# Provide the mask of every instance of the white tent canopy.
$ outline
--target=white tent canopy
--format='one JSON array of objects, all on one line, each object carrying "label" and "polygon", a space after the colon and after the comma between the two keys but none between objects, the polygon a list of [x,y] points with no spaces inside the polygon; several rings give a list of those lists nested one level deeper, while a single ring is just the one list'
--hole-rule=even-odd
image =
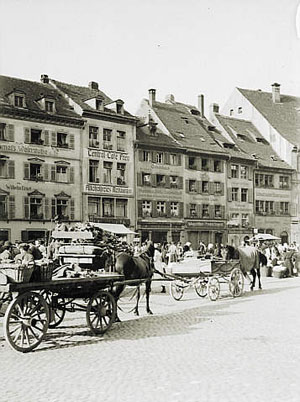
[{"label": "white tent canopy", "polygon": [[260,233],[262,234],[257,234],[253,237],[250,239],[249,240],[254,241],[258,241],[262,240],[260,241],[267,240],[281,240],[281,238],[275,236],[270,234],[266,234]]},{"label": "white tent canopy", "polygon": [[54,231],[51,233],[51,237],[53,238],[60,239],[70,239],[74,240],[81,239],[85,240],[86,239],[93,239],[93,235],[91,232],[87,231]]},{"label": "white tent canopy", "polygon": [[129,234],[135,234],[137,233],[132,231],[122,224],[118,224],[102,223],[98,223],[90,222],[90,225],[101,229],[105,231],[110,232],[116,234],[126,235]]}]

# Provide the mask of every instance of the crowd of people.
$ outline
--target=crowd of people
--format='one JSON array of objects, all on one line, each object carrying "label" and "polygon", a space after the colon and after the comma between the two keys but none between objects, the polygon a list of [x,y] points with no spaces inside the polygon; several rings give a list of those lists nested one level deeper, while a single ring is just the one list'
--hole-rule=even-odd
[{"label": "crowd of people", "polygon": [[47,257],[47,248],[46,248],[43,240],[37,240],[26,243],[24,243],[17,241],[13,244],[9,241],[0,241],[0,263],[19,263],[23,265],[28,265],[36,260],[41,260]]}]

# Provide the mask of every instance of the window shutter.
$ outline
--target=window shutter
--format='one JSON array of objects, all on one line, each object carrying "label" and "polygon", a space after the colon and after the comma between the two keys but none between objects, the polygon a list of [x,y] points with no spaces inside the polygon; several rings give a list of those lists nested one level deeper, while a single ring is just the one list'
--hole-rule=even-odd
[{"label": "window shutter", "polygon": [[24,165],[24,179],[29,179],[30,177],[30,172],[29,167],[30,167],[29,163],[25,162]]},{"label": "window shutter", "polygon": [[225,206],[221,206],[221,218],[224,219],[225,219]]},{"label": "window shutter", "polygon": [[291,216],[297,216],[297,204],[295,203],[289,203],[289,208]]},{"label": "window shutter", "polygon": [[171,213],[170,202],[168,201],[166,201],[166,215],[167,217],[171,217]]},{"label": "window shutter", "polygon": [[48,220],[49,218],[50,220],[50,213],[49,198],[46,197],[44,200],[44,219]]},{"label": "window shutter", "polygon": [[28,128],[24,128],[24,142],[26,143],[30,143],[30,129]]},{"label": "window shutter", "polygon": [[44,144],[45,146],[49,146],[50,144],[50,135],[48,130],[44,130]]},{"label": "window shutter", "polygon": [[230,178],[231,178],[231,163],[228,163],[227,168],[227,177]]},{"label": "window shutter", "polygon": [[179,217],[182,218],[183,218],[184,207],[184,203],[183,202],[179,202]]},{"label": "window shutter", "polygon": [[196,157],[196,166],[197,170],[201,171],[202,167],[202,161],[200,157]]},{"label": "window shutter", "polygon": [[8,218],[10,219],[14,219],[15,217],[15,196],[11,195],[8,198]]},{"label": "window shutter", "polygon": [[213,159],[209,159],[208,161],[209,171],[212,171],[213,173],[214,169],[214,160]]},{"label": "window shutter", "polygon": [[274,203],[274,210],[276,215],[279,215],[280,211],[280,202],[276,201]]},{"label": "window shutter", "polygon": [[51,168],[51,181],[56,181],[56,165],[52,165]]},{"label": "window shutter", "polygon": [[178,166],[181,166],[182,162],[182,159],[180,154],[178,154]]},{"label": "window shutter", "polygon": [[209,215],[210,219],[214,219],[215,215],[214,217],[214,210],[215,206],[210,204],[209,207]]},{"label": "window shutter", "polygon": [[143,161],[143,153],[144,151],[143,150],[139,150],[138,153],[139,157],[139,161]]},{"label": "window shutter", "polygon": [[170,164],[170,154],[166,152],[165,154],[164,152],[164,163],[166,164]]},{"label": "window shutter", "polygon": [[139,200],[138,201],[137,203],[138,207],[138,217],[142,217],[142,205],[143,201]]},{"label": "window shutter", "polygon": [[152,152],[152,162],[155,163],[156,163],[157,152]]},{"label": "window shutter", "polygon": [[53,198],[51,200],[51,218],[53,218],[57,215],[56,212],[56,200],[57,199]]},{"label": "window shutter", "polygon": [[140,173],[137,173],[137,184],[138,186],[142,186],[142,173],[138,172]]},{"label": "window shutter", "polygon": [[232,200],[232,188],[227,187],[229,188],[227,188],[227,193],[228,201],[231,202]]},{"label": "window shutter", "polygon": [[69,172],[69,183],[74,183],[74,167],[72,166],[70,166],[68,170]]},{"label": "window shutter", "polygon": [[203,212],[202,204],[198,204],[197,207],[197,216],[200,218],[202,218]]},{"label": "window shutter", "polygon": [[28,235],[28,231],[26,230],[22,230],[21,233],[21,238],[22,242],[27,242],[29,240]]},{"label": "window shutter", "polygon": [[210,195],[214,194],[215,192],[215,184],[214,182],[210,182],[209,180],[208,185],[208,190]]},{"label": "window shutter", "polygon": [[43,180],[45,181],[49,181],[49,164],[44,164],[43,167]]},{"label": "window shutter", "polygon": [[24,217],[25,219],[29,219],[30,218],[29,209],[29,197],[24,197]]},{"label": "window shutter", "polygon": [[224,183],[221,182],[220,185],[221,192],[220,195],[224,195]]},{"label": "window shutter", "polygon": [[178,185],[178,189],[183,189],[183,177],[179,176],[177,179]]},{"label": "window shutter", "polygon": [[8,128],[6,139],[9,141],[14,141],[14,125],[10,124],[9,123]]},{"label": "window shutter", "polygon": [[224,171],[224,161],[220,161],[220,170],[222,174]]},{"label": "window shutter", "polygon": [[197,193],[201,193],[202,191],[202,187],[201,189],[202,183],[201,181],[196,181],[196,191]]},{"label": "window shutter", "polygon": [[185,166],[187,170],[189,167],[189,158],[186,154],[185,161]]},{"label": "window shutter", "polygon": [[248,178],[249,180],[253,180],[253,171],[252,167],[249,166],[248,169]]},{"label": "window shutter", "polygon": [[8,163],[8,178],[10,178],[14,179],[15,177],[15,161],[11,160],[10,160],[6,163]]},{"label": "window shutter", "polygon": [[74,134],[69,134],[69,148],[71,149],[75,149],[75,138]]},{"label": "window shutter", "polygon": [[189,218],[190,216],[190,205],[188,202],[186,205],[186,217]]},{"label": "window shutter", "polygon": [[186,193],[189,193],[189,181],[187,178],[185,181],[185,189]]},{"label": "window shutter", "polygon": [[52,146],[57,146],[57,137],[56,132],[51,132],[51,142]]},{"label": "window shutter", "polygon": [[170,188],[170,176],[166,175],[165,178],[165,186],[166,188]]},{"label": "window shutter", "polygon": [[150,178],[152,186],[155,187],[156,187],[157,183],[156,178],[156,174],[151,174]]},{"label": "window shutter", "polygon": [[248,192],[248,201],[249,203],[253,203],[254,202],[253,199],[253,190],[251,187]]},{"label": "window shutter", "polygon": [[75,206],[74,199],[70,199],[70,220],[74,220],[75,218]]},{"label": "window shutter", "polygon": [[157,217],[158,215],[157,207],[157,203],[156,201],[152,201],[152,217]]}]

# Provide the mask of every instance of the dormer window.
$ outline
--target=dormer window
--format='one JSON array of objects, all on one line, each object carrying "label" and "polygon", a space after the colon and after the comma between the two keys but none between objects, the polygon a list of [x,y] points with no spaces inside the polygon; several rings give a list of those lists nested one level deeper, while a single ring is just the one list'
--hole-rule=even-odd
[{"label": "dormer window", "polygon": [[15,89],[11,92],[12,93],[7,94],[9,101],[9,102],[12,106],[20,108],[24,108],[26,107],[25,92],[21,90]]},{"label": "dormer window", "polygon": [[53,96],[51,95],[44,95],[42,94],[40,98],[37,101],[37,102],[42,109],[48,113],[55,113],[56,111],[55,104],[55,100]]},{"label": "dormer window", "polygon": [[46,112],[53,113],[54,111],[54,101],[45,101],[45,108]]},{"label": "dormer window", "polygon": [[96,99],[96,110],[103,110],[103,100],[99,98],[100,99]]},{"label": "dormer window", "polygon": [[14,99],[14,103],[16,107],[22,107],[23,109],[24,105],[24,96],[19,95],[15,95]]}]

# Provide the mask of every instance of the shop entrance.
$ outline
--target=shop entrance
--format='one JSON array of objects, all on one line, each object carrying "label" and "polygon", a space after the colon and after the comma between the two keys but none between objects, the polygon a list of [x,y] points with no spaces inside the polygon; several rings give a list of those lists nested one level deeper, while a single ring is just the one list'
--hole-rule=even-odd
[{"label": "shop entrance", "polygon": [[220,232],[216,232],[215,235],[215,244],[222,244],[223,242],[223,233]]}]

